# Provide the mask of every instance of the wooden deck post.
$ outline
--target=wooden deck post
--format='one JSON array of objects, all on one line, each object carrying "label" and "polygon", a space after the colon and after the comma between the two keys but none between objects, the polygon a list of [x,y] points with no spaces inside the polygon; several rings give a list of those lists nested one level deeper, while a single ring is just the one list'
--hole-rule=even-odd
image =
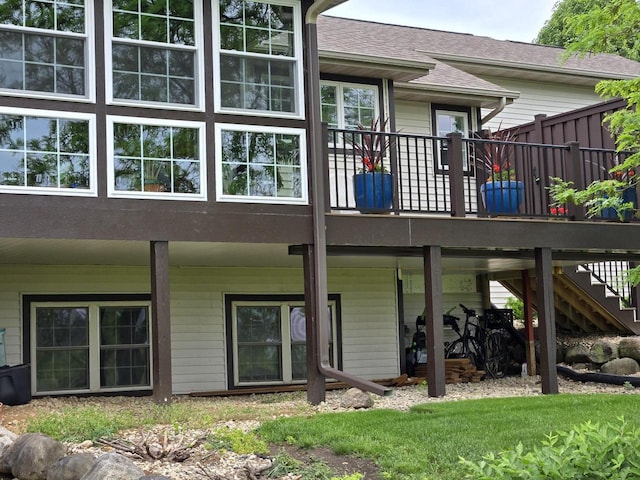
[{"label": "wooden deck post", "polygon": [[531,281],[528,270],[522,270],[521,273],[522,286],[525,329],[526,349],[526,355],[527,371],[529,376],[533,376],[537,374],[537,370],[535,348],[535,341],[533,325],[533,313],[532,300]]},{"label": "wooden deck post", "polygon": [[536,290],[537,296],[540,348],[540,374],[542,378],[542,394],[558,394],[558,383],[556,365],[556,338],[554,308],[552,257],[550,247],[535,248]]},{"label": "wooden deck post", "polygon": [[155,403],[163,405],[171,404],[172,388],[172,369],[170,314],[169,252],[167,241],[151,241],[150,249],[152,313],[151,318],[152,331],[153,373],[153,398]]},{"label": "wooden deck post", "polygon": [[447,150],[449,183],[451,207],[451,217],[465,217],[464,175],[463,153],[462,142],[462,137],[460,133],[449,133],[447,136],[449,140]]},{"label": "wooden deck post", "polygon": [[325,378],[320,371],[318,367],[319,361],[319,351],[316,324],[318,320],[316,313],[317,311],[317,292],[316,285],[317,277],[314,266],[314,245],[303,245],[303,252],[305,306],[306,328],[307,394],[307,401],[313,405],[317,405],[324,401],[326,397],[326,389]]},{"label": "wooden deck post", "polygon": [[423,246],[425,297],[425,327],[427,354],[427,376],[428,396],[433,397],[439,397],[445,395],[446,391],[445,382],[444,339],[442,312],[442,275],[441,246]]},{"label": "wooden deck post", "polygon": [[[582,190],[586,188],[584,177],[584,165],[580,151],[580,146],[579,142],[570,142],[567,144],[569,147],[569,151],[571,171],[570,180],[574,182],[574,187],[578,190]],[[575,220],[585,220],[585,209],[584,205],[576,205],[572,203],[568,205],[569,212]]]}]

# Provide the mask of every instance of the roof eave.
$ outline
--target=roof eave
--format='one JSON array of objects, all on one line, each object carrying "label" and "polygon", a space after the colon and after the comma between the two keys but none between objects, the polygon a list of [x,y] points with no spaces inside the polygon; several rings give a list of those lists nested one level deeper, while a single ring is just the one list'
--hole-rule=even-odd
[{"label": "roof eave", "polygon": [[441,97],[443,96],[464,98],[472,101],[478,106],[489,108],[493,107],[499,101],[504,98],[508,104],[519,98],[520,92],[505,90],[496,90],[457,86],[423,83],[401,82],[394,85],[396,94],[400,95],[404,92],[411,92],[428,97]]},{"label": "roof eave", "polygon": [[327,73],[343,73],[342,68],[349,68],[351,75],[366,76],[391,79],[397,82],[408,82],[427,75],[436,65],[431,62],[419,61],[406,59],[390,58],[376,56],[330,51],[319,51],[321,70]]}]

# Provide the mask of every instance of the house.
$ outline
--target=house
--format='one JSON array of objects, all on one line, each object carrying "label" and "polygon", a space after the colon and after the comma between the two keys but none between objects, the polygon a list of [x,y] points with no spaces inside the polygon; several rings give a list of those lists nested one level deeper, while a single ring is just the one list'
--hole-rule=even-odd
[{"label": "house", "polygon": [[[557,392],[552,345],[555,330],[552,276],[556,266],[595,260],[638,260],[637,224],[583,220],[557,221],[529,178],[526,206],[514,215],[491,217],[482,209],[469,149],[478,147],[467,133],[499,125],[510,126],[600,101],[591,90],[598,79],[640,76],[640,64],[608,55],[556,63],[558,49],[435,31],[318,16],[339,0],[232,0],[180,2],[101,0],[42,4],[37,11],[21,0],[0,10],[0,175],[0,319],[9,365],[30,364],[32,395],[152,392],[158,403],[170,402],[170,395],[308,382],[310,402],[322,401],[326,376],[386,394],[370,380],[398,376],[403,369],[405,333],[426,304],[429,358],[443,358],[442,311],[460,303],[481,310],[485,305],[488,274],[532,271],[541,326],[543,392]],[[360,166],[343,140],[355,123],[388,116],[399,148],[385,160],[398,177],[392,214],[360,214],[352,200],[350,175]],[[444,395],[443,361],[429,362],[429,395]],[[560,145],[552,150],[560,157],[580,153]],[[535,146],[536,159],[551,147]]]}]

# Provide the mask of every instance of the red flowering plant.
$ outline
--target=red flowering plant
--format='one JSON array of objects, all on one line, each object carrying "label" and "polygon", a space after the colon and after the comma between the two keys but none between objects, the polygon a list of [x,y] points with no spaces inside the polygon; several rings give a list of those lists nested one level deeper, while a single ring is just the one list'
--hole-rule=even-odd
[{"label": "red flowering plant", "polygon": [[352,146],[355,155],[363,165],[358,172],[362,173],[387,172],[387,170],[384,164],[384,157],[390,146],[390,137],[385,134],[386,129],[389,119],[383,120],[378,118],[371,121],[371,125],[366,127],[360,123],[356,124],[358,133],[343,134],[344,142]]},{"label": "red flowering plant", "polygon": [[476,167],[482,172],[487,174],[486,182],[494,182],[516,180],[516,173],[513,165],[515,154],[514,146],[508,142],[513,142],[517,133],[511,130],[500,130],[501,124],[496,132],[486,131],[481,135],[475,135],[482,141],[474,142],[475,159]]}]

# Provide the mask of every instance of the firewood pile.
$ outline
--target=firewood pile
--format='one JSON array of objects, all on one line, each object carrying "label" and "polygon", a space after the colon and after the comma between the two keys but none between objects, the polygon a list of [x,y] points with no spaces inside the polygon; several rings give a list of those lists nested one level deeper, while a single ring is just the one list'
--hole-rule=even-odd
[{"label": "firewood pile", "polygon": [[190,457],[193,448],[205,442],[207,434],[201,436],[195,439],[188,440],[181,438],[176,441],[172,441],[166,433],[157,436],[151,433],[141,433],[139,441],[135,442],[124,439],[99,439],[96,443],[112,448],[117,451],[130,457],[147,461],[162,460],[173,462],[183,462]]},{"label": "firewood pile", "polygon": [[[478,383],[486,376],[486,372],[482,370],[478,370],[475,365],[472,364],[468,358],[461,358],[459,359],[445,359],[445,381],[447,384],[458,383]],[[421,365],[416,368],[416,375],[410,378],[406,373],[392,380],[391,385],[397,387],[424,384],[426,381],[426,365]]]}]

